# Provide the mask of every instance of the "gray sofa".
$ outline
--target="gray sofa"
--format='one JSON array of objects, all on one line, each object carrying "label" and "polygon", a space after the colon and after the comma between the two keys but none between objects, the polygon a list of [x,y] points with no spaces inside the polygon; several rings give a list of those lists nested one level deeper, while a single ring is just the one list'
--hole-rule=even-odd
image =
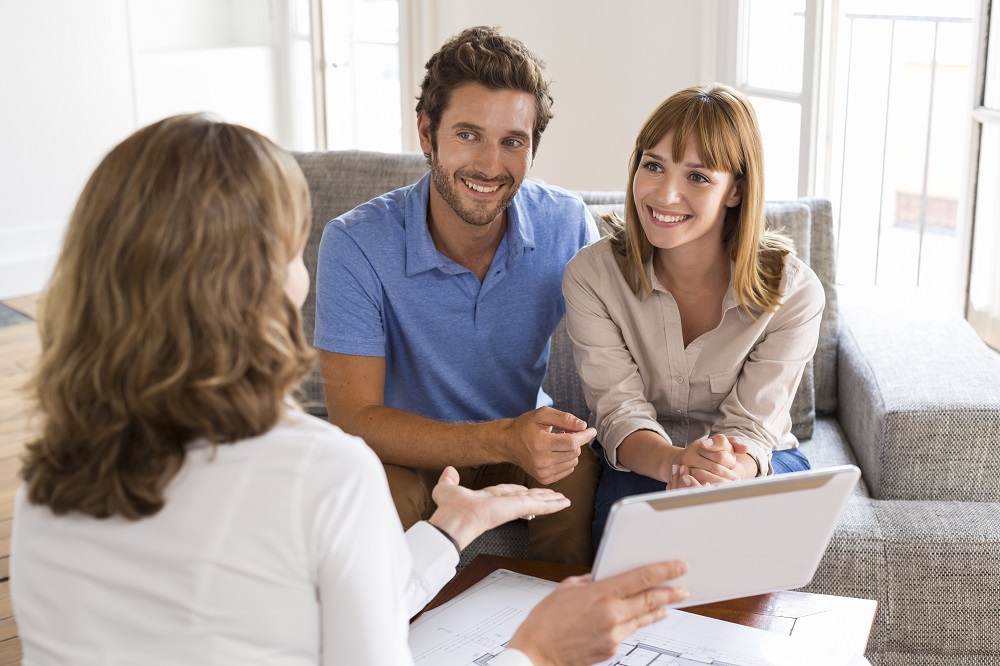
[{"label": "gray sofa", "polygon": [[[830,204],[823,199],[768,203],[768,222],[794,236],[801,257],[811,265],[825,285],[827,300],[819,348],[796,399],[794,421],[804,451],[815,467],[856,463],[864,474],[843,515],[815,577],[804,591],[877,599],[879,607],[866,654],[875,666],[939,666],[1000,664],[1000,361],[961,319],[897,313],[885,305],[844,307],[835,283],[835,243]],[[313,195],[313,225],[305,260],[313,273],[321,233],[326,221],[383,192],[414,182],[427,168],[421,154],[394,155],[351,151],[297,154]],[[560,326],[553,338],[551,359],[545,385],[557,408],[588,417],[566,334]],[[463,565],[480,551],[522,557],[527,552],[524,524],[512,523],[484,535],[465,551]],[[316,374],[303,387],[302,402],[310,412],[325,416],[321,382]],[[581,193],[595,213],[622,203],[622,192]],[[312,292],[303,310],[306,329],[311,340],[314,306]],[[773,531],[782,530],[780,516],[774,516]]]}]

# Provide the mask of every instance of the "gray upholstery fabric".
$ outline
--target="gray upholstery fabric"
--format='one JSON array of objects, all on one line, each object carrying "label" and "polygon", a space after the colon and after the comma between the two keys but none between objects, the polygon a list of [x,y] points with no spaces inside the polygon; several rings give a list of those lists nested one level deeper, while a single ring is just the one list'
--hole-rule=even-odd
[{"label": "gray upholstery fabric", "polygon": [[1000,456],[993,450],[1000,439],[1000,359],[978,337],[967,322],[953,318],[938,322],[929,317],[921,320],[861,306],[846,320],[841,336],[840,369],[842,420],[872,494],[879,499],[942,500],[1000,502]]},{"label": "gray upholstery fabric", "polygon": [[832,414],[837,410],[838,393],[837,388],[837,361],[839,330],[839,303],[836,285],[836,246],[833,229],[832,206],[829,200],[815,198],[798,199],[810,207],[811,223],[810,252],[810,266],[817,275],[824,287],[826,302],[821,325],[817,350],[813,360],[815,383],[815,401],[817,413]]},{"label": "gray upholstery fabric", "polygon": [[[866,655],[877,666],[1000,666],[1000,454],[1000,363],[962,320],[921,318],[886,313],[885,309],[846,308],[842,327],[835,275],[835,246],[830,203],[817,198],[767,204],[769,223],[786,228],[824,285],[827,300],[813,372],[816,417],[812,438],[802,442],[802,450],[816,468],[849,463],[859,465],[864,473],[844,512],[815,575],[805,591],[876,599],[880,604]],[[313,193],[314,219],[305,261],[314,277],[316,248],[326,221],[375,196],[414,181],[427,169],[422,156],[341,152],[297,154]],[[552,358],[544,385],[559,407],[584,418],[588,415],[566,335],[560,328],[552,341]],[[517,521],[483,535],[463,552],[462,567],[481,551],[523,558],[527,551],[526,523]],[[583,193],[594,211],[622,205],[622,192]],[[306,384],[305,401],[316,413],[325,414],[321,387],[315,378]],[[313,325],[312,294],[303,314],[310,339]],[[781,516],[775,516],[772,529],[781,530]],[[807,229],[803,229],[803,206],[808,209]]]},{"label": "gray upholstery fabric", "polygon": [[[788,237],[794,242],[798,258],[809,265],[811,253],[811,210],[806,204],[795,201],[766,202],[766,219],[768,228],[780,232]],[[801,441],[812,437],[816,411],[815,404],[814,377],[814,363],[811,359],[805,368],[790,411],[792,422],[792,432]]]}]

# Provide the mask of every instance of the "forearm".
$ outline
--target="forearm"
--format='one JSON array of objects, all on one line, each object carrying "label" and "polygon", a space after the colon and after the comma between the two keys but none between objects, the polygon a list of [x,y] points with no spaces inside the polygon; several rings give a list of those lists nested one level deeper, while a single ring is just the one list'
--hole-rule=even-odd
[{"label": "forearm", "polygon": [[330,420],[347,432],[361,437],[378,455],[382,462],[409,467],[435,469],[450,465],[461,467],[507,462],[503,446],[512,418],[476,423],[449,423],[438,421],[397,409],[378,405],[369,405],[351,410],[330,410]]},{"label": "forearm", "polygon": [[683,449],[674,446],[659,434],[649,430],[637,430],[626,437],[618,447],[616,452],[618,462],[625,468],[648,477],[667,482],[670,477],[671,469]]},{"label": "forearm", "polygon": [[[753,478],[757,476],[759,468],[756,459],[748,453],[740,453],[735,455],[737,462],[737,472],[742,479]],[[762,473],[766,475],[766,468],[764,468]]]}]

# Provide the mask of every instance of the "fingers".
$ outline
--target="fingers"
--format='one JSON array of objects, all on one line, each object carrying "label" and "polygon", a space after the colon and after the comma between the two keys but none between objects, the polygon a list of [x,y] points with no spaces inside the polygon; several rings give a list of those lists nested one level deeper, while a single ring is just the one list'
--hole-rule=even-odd
[{"label": "fingers", "polygon": [[460,478],[456,469],[452,466],[448,466],[444,468],[438,482],[439,484],[452,485],[459,485]]},{"label": "fingers", "polygon": [[623,598],[631,597],[637,593],[646,591],[669,580],[677,578],[687,572],[687,564],[680,559],[652,564],[637,568],[625,573],[602,580],[594,584],[609,588],[616,597]]},{"label": "fingers", "polygon": [[575,451],[578,453],[580,448],[586,445],[596,437],[596,429],[592,428],[587,428],[579,432],[547,433],[542,433],[544,448],[549,451],[556,452],[571,452]]},{"label": "fingers", "polygon": [[573,472],[579,461],[578,455],[568,460],[533,470],[528,470],[541,484],[549,485],[567,476]]},{"label": "fingers", "polygon": [[741,438],[737,437],[728,437],[729,443],[733,448],[733,452],[737,454],[744,453],[749,453],[749,447]]},{"label": "fingers", "polygon": [[544,425],[558,428],[566,432],[572,433],[584,431],[588,428],[586,422],[572,414],[555,409],[551,407],[542,407],[535,410],[536,422]]}]

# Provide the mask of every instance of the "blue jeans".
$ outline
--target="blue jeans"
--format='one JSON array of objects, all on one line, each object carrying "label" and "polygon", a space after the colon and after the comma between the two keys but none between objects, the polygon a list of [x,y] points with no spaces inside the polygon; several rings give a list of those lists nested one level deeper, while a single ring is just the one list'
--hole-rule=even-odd
[{"label": "blue jeans", "polygon": [[[610,509],[614,502],[623,497],[634,495],[661,491],[665,489],[664,482],[632,472],[624,472],[613,469],[607,463],[602,447],[595,440],[594,445],[602,465],[602,471],[595,499],[595,516],[593,524],[593,544],[596,551],[604,531]],[[807,470],[811,468],[809,461],[798,448],[773,451],[771,462],[775,474]]]}]

